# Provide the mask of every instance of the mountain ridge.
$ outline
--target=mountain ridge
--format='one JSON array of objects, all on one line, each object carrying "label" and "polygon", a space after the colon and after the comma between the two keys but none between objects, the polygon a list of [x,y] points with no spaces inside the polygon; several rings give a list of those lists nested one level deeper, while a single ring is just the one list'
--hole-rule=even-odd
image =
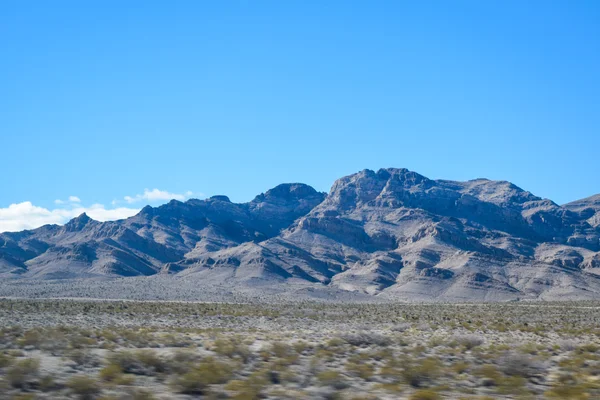
[{"label": "mountain ridge", "polygon": [[120,221],[98,222],[83,213],[62,226],[50,225],[27,231],[0,234],[0,278],[58,279],[104,276],[174,275],[187,279],[195,279],[201,284],[222,283],[238,285],[303,283],[393,298],[471,300],[483,299],[504,300],[527,298],[600,298],[600,194],[560,206],[549,199],[543,199],[507,181],[494,181],[483,178],[466,181],[434,180],[404,168],[385,168],[377,171],[365,170],[337,179],[327,195],[301,183],[280,184],[245,203],[232,203],[226,195],[218,195],[202,200],[173,201],[158,207],[147,206],[134,216]]}]

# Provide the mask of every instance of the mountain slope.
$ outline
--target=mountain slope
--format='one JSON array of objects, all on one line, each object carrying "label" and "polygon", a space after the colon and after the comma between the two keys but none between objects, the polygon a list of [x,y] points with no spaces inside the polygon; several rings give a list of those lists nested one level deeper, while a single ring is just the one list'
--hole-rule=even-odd
[{"label": "mountain slope", "polygon": [[[188,259],[185,274],[210,279],[212,274],[235,279],[237,270],[251,269],[253,265],[274,265],[296,278],[318,282],[343,289],[404,298],[507,299],[522,297],[537,297],[550,293],[578,296],[598,292],[598,279],[594,274],[598,265],[599,230],[591,226],[580,216],[549,201],[541,199],[507,182],[480,180],[466,182],[434,181],[413,172],[401,169],[387,169],[376,172],[367,170],[338,180],[325,200],[279,235],[253,246],[241,246],[205,254],[196,260]],[[575,241],[583,247],[570,246]]]},{"label": "mountain slope", "polygon": [[311,284],[387,297],[421,300],[436,299],[461,300],[503,300],[523,298],[588,298],[600,295],[600,228],[597,222],[600,195],[562,206],[536,196],[508,182],[479,179],[463,182],[432,180],[412,171],[390,168],[377,171],[366,170],[337,180],[327,196],[303,184],[285,184],[270,190],[248,203],[236,204],[223,195],[204,200],[174,201],[158,208],[146,207],[137,215],[122,221],[99,223],[81,215],[62,227],[48,226],[31,231],[0,234],[0,274],[11,276],[57,278],[100,275],[125,276],[170,273],[205,284],[257,285]]},{"label": "mountain slope", "polygon": [[593,196],[566,204],[563,207],[571,211],[575,212],[579,214],[580,218],[586,219],[589,224],[596,227],[600,226],[600,194],[598,194]]},{"label": "mountain slope", "polygon": [[24,232],[0,234],[0,273],[19,274],[30,277],[63,278],[106,274],[121,276],[148,275],[170,270],[173,264],[183,259],[186,253],[212,251],[237,245],[244,242],[261,241],[278,234],[281,229],[291,224],[298,216],[303,215],[323,200],[325,195],[304,184],[283,184],[258,196],[249,203],[232,204],[226,196],[215,196],[206,200],[172,201],[158,208],[146,207],[135,216],[121,221],[100,223],[83,214],[63,226],[47,226]]}]

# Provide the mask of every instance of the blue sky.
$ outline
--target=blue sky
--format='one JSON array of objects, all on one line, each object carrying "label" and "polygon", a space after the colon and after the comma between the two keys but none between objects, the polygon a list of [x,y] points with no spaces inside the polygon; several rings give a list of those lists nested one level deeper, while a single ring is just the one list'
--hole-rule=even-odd
[{"label": "blue sky", "polygon": [[325,192],[337,178],[365,168],[405,167],[430,177],[462,180],[480,177],[509,180],[536,194],[562,203],[600,192],[600,73],[600,3],[596,1],[211,1],[6,1],[0,2],[0,158],[3,171],[0,189],[0,220],[12,219],[3,229],[29,227],[45,222],[60,222],[77,212],[95,207],[98,219],[125,216],[147,203],[158,204],[167,198],[227,194],[235,201],[246,201],[281,182],[305,182]]}]

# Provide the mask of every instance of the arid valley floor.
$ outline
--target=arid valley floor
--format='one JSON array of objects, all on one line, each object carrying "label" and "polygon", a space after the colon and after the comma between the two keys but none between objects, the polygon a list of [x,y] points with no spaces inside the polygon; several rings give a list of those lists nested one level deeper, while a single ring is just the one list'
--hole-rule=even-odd
[{"label": "arid valley floor", "polygon": [[279,302],[217,303],[40,299],[36,300],[4,299],[0,301],[0,399],[182,399],[195,398],[218,399],[494,399],[591,399],[600,397],[600,302],[455,304],[339,303],[309,301]]}]

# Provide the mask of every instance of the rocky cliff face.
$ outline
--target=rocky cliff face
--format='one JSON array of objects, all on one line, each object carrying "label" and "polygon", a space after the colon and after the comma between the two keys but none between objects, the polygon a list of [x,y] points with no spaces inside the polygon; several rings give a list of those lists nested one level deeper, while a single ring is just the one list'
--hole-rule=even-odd
[{"label": "rocky cliff face", "polygon": [[124,276],[169,273],[206,283],[254,284],[311,283],[384,296],[417,299],[503,300],[521,298],[593,297],[600,294],[600,229],[599,225],[600,197],[596,196],[561,206],[525,191],[510,183],[480,179],[464,182],[432,180],[406,169],[382,169],[376,172],[367,170],[337,180],[327,196],[306,185],[288,184],[277,186],[248,203],[234,204],[225,196],[215,196],[206,200],[173,201],[158,208],[146,207],[138,215],[123,221],[100,223],[82,215],[62,227],[48,226],[31,231],[0,234],[0,271],[4,276],[67,277],[103,274]]}]

